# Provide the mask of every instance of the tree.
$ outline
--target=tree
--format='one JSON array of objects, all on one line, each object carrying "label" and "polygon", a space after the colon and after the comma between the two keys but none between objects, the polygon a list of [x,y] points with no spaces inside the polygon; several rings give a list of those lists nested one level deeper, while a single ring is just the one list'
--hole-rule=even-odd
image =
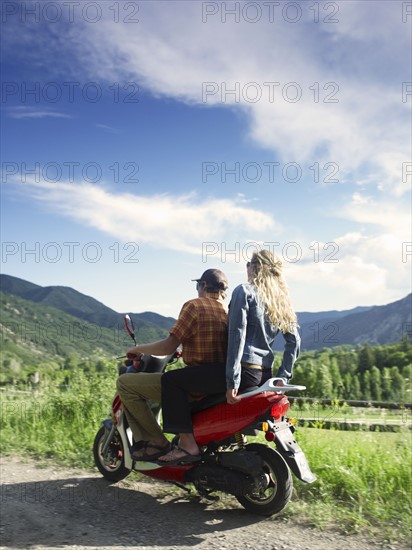
[{"label": "tree", "polygon": [[393,401],[405,401],[405,382],[399,371],[399,367],[395,366],[390,369],[391,376],[392,398]]},{"label": "tree", "polygon": [[366,343],[359,352],[358,359],[358,373],[364,373],[370,370],[374,364],[375,360],[373,350],[370,345]]},{"label": "tree", "polygon": [[400,348],[400,350],[407,353],[412,351],[412,343],[410,339],[409,339],[407,335],[404,335],[401,341]]},{"label": "tree", "polygon": [[352,399],[356,400],[361,398],[361,388],[358,374],[353,376],[352,393]]},{"label": "tree", "polygon": [[102,360],[98,360],[95,364],[95,368],[96,372],[104,372],[106,369],[105,364]]},{"label": "tree", "polygon": [[362,398],[365,400],[371,400],[371,375],[369,370],[363,373],[362,378],[361,386],[362,394]]},{"label": "tree", "polygon": [[402,351],[395,351],[391,356],[391,365],[395,365],[401,369],[403,367],[408,364],[408,359],[406,353]]},{"label": "tree", "polygon": [[341,398],[343,394],[343,383],[341,375],[339,370],[338,363],[336,357],[331,357],[330,373],[332,381],[333,397]]},{"label": "tree", "polygon": [[411,402],[412,400],[412,364],[409,364],[402,369],[402,375],[404,379],[405,383],[405,402]]},{"label": "tree", "polygon": [[333,386],[332,379],[329,368],[324,364],[320,364],[317,370],[317,374],[316,395],[313,397],[326,398],[333,398]]},{"label": "tree", "polygon": [[316,369],[315,365],[313,361],[310,357],[308,358],[304,357],[302,361],[299,358],[299,362],[294,366],[293,373],[293,383],[299,385],[303,385],[307,387],[305,394],[308,396],[314,396],[316,381],[317,378],[316,373]]},{"label": "tree", "polygon": [[377,367],[380,371],[382,371],[385,365],[385,354],[383,349],[381,346],[377,346],[374,351],[375,351],[375,363]]},{"label": "tree", "polygon": [[372,400],[377,401],[381,401],[382,397],[382,385],[381,374],[379,370],[376,366],[373,366],[370,372],[370,386],[371,396]]},{"label": "tree", "polygon": [[359,379],[359,375],[350,375],[348,372],[344,377],[343,381],[344,389],[343,398],[349,400],[357,400],[361,398],[361,392]]},{"label": "tree", "polygon": [[78,363],[78,361],[75,355],[71,354],[70,356],[65,359],[64,364],[64,369],[67,370],[73,370],[77,367]]},{"label": "tree", "polygon": [[382,399],[385,401],[390,401],[392,398],[392,393],[391,376],[390,369],[388,368],[384,368],[381,375],[382,389]]}]

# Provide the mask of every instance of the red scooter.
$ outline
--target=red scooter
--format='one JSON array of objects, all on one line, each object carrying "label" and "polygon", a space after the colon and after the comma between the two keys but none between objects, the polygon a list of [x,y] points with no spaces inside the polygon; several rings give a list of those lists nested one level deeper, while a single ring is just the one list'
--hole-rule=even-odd
[{"label": "red scooter", "polygon": [[[209,396],[192,404],[192,412],[194,435],[201,452],[201,460],[192,464],[170,466],[152,462],[135,461],[130,454],[133,440],[121,400],[117,393],[113,399],[111,417],[103,421],[103,425],[96,435],[94,443],[94,457],[96,466],[105,478],[113,482],[122,480],[134,470],[153,478],[170,482],[185,488],[187,484],[192,484],[200,495],[215,500],[215,491],[233,495],[247,511],[267,516],[280,512],[290,500],[293,485],[291,471],[303,482],[312,483],[317,479],[311,471],[304,454],[293,435],[294,427],[287,417],[290,404],[285,395],[286,391],[305,390],[304,386],[289,385],[277,386],[278,378],[272,378],[261,386],[240,395],[241,399],[237,404],[228,405],[224,394]],[[129,368],[129,372],[163,372],[167,365],[177,360],[175,355],[165,357],[143,356]],[[134,328],[130,316],[125,316],[125,326],[134,340]],[[259,438],[259,434],[263,434],[267,443],[248,443],[248,437]],[[126,371],[123,366],[119,372],[120,376]],[[155,414],[161,410],[153,405]]]}]

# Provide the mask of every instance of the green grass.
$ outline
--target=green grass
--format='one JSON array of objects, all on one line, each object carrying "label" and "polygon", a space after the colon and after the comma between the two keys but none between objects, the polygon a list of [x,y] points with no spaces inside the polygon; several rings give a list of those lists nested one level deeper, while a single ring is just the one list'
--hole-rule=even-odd
[{"label": "green grass", "polygon": [[[291,503],[283,514],[287,517],[307,522],[318,527],[336,527],[343,532],[355,532],[366,529],[371,533],[393,540],[403,540],[411,530],[411,494],[412,440],[411,431],[405,427],[401,433],[347,432],[307,428],[299,428],[296,433],[296,439],[304,451],[311,467],[318,479],[314,484],[307,485],[294,479],[295,488]],[[40,394],[1,392],[0,444],[4,454],[23,454],[39,458],[52,458],[58,462],[74,466],[93,467],[92,447],[94,437],[104,418],[108,415],[115,385],[116,373],[112,376],[94,374],[92,378],[80,373],[69,389],[56,386],[44,388]]]},{"label": "green grass", "polygon": [[389,409],[369,407],[356,407],[350,406],[345,403],[342,405],[330,405],[322,404],[320,400],[310,403],[306,403],[302,406],[292,403],[290,410],[290,415],[297,419],[316,418],[319,422],[326,421],[343,420],[366,421],[378,421],[384,424],[387,420],[392,421],[396,421],[400,424],[408,425],[412,425],[412,410],[407,408],[397,409]]},{"label": "green grass", "polygon": [[38,394],[32,393],[1,393],[0,442],[3,453],[23,452],[37,458],[53,457],[66,464],[91,467],[93,465],[92,450],[93,440],[102,420],[108,416],[115,386],[116,373],[112,379],[106,375],[87,377],[81,372],[69,388],[62,388],[58,385],[49,387]]},{"label": "green grass", "polygon": [[295,509],[304,514],[317,526],[336,524],[339,529],[348,532],[356,532],[365,528],[372,532],[392,538],[403,538],[410,535],[412,514],[411,503],[412,440],[410,431],[405,430],[401,433],[349,432],[304,428],[298,430],[296,437],[318,479],[314,484],[306,485],[296,480],[295,485],[297,496],[294,501]]}]

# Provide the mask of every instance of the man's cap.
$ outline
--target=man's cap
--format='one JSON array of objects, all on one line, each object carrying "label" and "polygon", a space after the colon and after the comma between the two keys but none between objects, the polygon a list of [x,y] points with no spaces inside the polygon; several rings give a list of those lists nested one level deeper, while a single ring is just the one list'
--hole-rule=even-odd
[{"label": "man's cap", "polygon": [[228,287],[228,282],[226,277],[224,273],[217,269],[208,269],[203,273],[201,277],[197,279],[193,279],[192,281],[201,282],[206,282],[206,289],[210,291],[215,290],[215,291],[222,290],[226,290]]}]

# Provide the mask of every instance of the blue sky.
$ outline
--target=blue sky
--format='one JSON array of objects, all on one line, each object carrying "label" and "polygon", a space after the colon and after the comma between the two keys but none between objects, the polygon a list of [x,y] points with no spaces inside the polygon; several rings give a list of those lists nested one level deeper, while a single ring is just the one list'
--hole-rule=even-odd
[{"label": "blue sky", "polygon": [[351,2],[81,2],[2,2],[2,272],[43,285],[69,285],[119,311],[152,311],[177,317],[181,304],[195,295],[193,279],[212,266],[226,271],[231,289],[246,279],[245,263],[254,249],[268,247],[281,256],[296,311],[318,311],[388,303],[409,294],[412,258],[411,213],[411,127],[412,81],[410,56],[412,3],[382,0]]}]

